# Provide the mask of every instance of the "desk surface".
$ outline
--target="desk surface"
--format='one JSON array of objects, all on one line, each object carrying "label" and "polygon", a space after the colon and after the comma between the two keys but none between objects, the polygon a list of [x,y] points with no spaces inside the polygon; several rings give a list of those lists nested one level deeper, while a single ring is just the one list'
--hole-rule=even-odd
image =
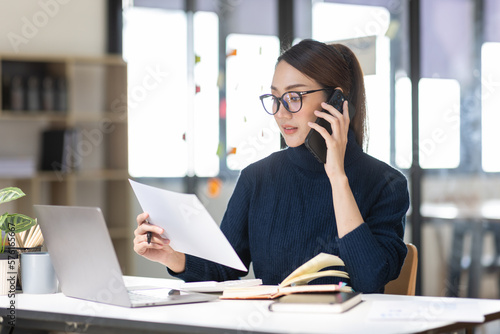
[{"label": "desk surface", "polygon": [[[450,298],[432,297],[413,297],[375,294],[371,295],[364,295],[364,301],[353,309],[341,314],[303,314],[273,313],[268,310],[269,301],[221,300],[205,303],[138,308],[134,309],[96,303],[66,297],[60,293],[48,295],[15,295],[16,319],[19,326],[59,330],[71,330],[78,329],[90,332],[105,328],[110,332],[153,332],[167,331],[177,333],[201,332],[206,333],[292,333],[404,333],[419,333],[441,328],[463,328],[469,326],[452,321],[442,321],[416,320],[412,321],[390,320],[370,320],[367,316],[374,302],[382,300],[409,301],[432,301],[438,304]],[[500,300],[486,300],[476,300],[483,315],[487,315],[487,321],[500,317]],[[172,287],[178,286],[179,281],[172,280],[128,277],[126,283],[149,284]],[[7,316],[10,299],[6,296],[0,296],[0,316]],[[454,303],[466,300],[454,297]]]}]

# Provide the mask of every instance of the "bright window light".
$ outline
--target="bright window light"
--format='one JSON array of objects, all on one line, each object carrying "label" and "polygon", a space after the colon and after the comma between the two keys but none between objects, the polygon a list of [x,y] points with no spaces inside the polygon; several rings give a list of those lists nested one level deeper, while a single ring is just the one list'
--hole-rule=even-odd
[{"label": "bright window light", "polygon": [[194,51],[196,57],[194,71],[194,81],[197,91],[194,100],[194,115],[193,119],[194,133],[194,172],[197,176],[204,177],[216,176],[219,172],[219,157],[217,154],[219,143],[219,90],[218,85],[219,69],[218,20],[218,16],[212,12],[196,12],[193,17],[194,25]]},{"label": "bright window light", "polygon": [[372,75],[366,75],[364,78],[365,82],[368,126],[369,144],[367,153],[387,163],[390,162],[390,135],[390,96],[389,92],[390,80],[390,42],[388,37],[378,37],[376,43],[377,56],[376,65],[376,74]]},{"label": "bright window light", "polygon": [[498,131],[498,124],[500,124],[500,68],[498,65],[498,59],[500,59],[500,43],[485,43],[482,47],[482,73],[481,92],[482,114],[482,166],[484,171],[489,172],[500,172],[500,156],[498,146],[500,139],[500,131]]},{"label": "bright window light", "polygon": [[[182,177],[186,175],[211,176],[217,175],[219,170],[219,162],[217,154],[219,132],[218,119],[218,17],[213,13],[196,12],[193,17],[193,45],[188,45],[188,17],[184,11],[154,9],[135,7],[131,7],[124,12],[124,57],[128,64],[128,83],[129,173],[134,177]],[[194,51],[193,59],[187,57],[190,46]],[[188,65],[191,61],[194,65],[193,71],[188,74]]]},{"label": "bright window light", "polygon": [[410,168],[412,164],[412,124],[411,105],[412,101],[411,96],[411,80],[407,77],[402,77],[396,80],[395,89],[395,146],[396,154],[395,152],[396,166],[400,168]]},{"label": "bright window light", "polygon": [[258,97],[265,93],[269,93],[275,66],[279,53],[279,39],[274,36],[265,36],[232,34],[227,37],[226,82],[227,158],[227,164],[230,169],[237,170],[241,169],[253,162],[259,160],[280,149],[280,133],[273,116],[268,115],[264,110]]},{"label": "bright window light", "polygon": [[419,148],[420,166],[427,169],[438,168],[457,168],[460,162],[460,86],[458,81],[449,79],[437,79],[425,78],[420,80],[419,85]]},{"label": "bright window light", "polygon": [[[373,6],[363,6],[318,2],[313,5],[313,18],[312,37],[323,42],[332,42],[350,39],[358,39],[358,45],[363,45],[363,41],[370,41],[365,37],[375,36],[375,55],[375,74],[365,75],[365,85],[367,101],[368,132],[369,138],[368,154],[386,162],[390,162],[390,136],[386,135],[390,132],[390,49],[389,38],[385,36],[388,30],[390,21],[390,14],[386,8]],[[352,48],[360,61],[363,69],[367,74],[368,63],[364,63],[357,50]],[[369,63],[374,59],[368,59]]]},{"label": "bright window light", "polygon": [[386,8],[374,6],[351,5],[322,2],[318,2],[313,4],[312,17],[312,35],[314,39],[325,41],[331,41],[369,36],[381,36],[385,35],[389,27],[390,19],[390,13]]},{"label": "bright window light", "polygon": [[124,14],[124,28],[123,32],[124,46],[124,57],[128,64],[128,113],[129,135],[129,174],[134,177],[150,177],[185,176],[187,171],[187,145],[184,139],[187,127],[187,25],[186,14],[182,11],[170,11],[131,7]]}]

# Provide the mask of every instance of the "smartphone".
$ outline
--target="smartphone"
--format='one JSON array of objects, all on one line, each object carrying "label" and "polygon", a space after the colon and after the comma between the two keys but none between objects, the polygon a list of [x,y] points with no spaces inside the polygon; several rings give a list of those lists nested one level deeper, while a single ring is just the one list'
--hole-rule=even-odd
[{"label": "smartphone", "polygon": [[[315,157],[318,161],[324,164],[326,163],[326,156],[327,150],[326,143],[324,139],[319,132],[312,128],[305,139],[305,145],[308,149]],[[329,98],[327,103],[331,105],[340,112],[343,113],[343,109],[344,101],[347,100],[341,90],[336,89]],[[327,120],[318,117],[315,123],[325,128],[330,135],[332,133],[331,124]],[[348,106],[350,121],[354,117],[355,109],[353,105],[348,101]],[[323,112],[330,113],[323,109]]]}]

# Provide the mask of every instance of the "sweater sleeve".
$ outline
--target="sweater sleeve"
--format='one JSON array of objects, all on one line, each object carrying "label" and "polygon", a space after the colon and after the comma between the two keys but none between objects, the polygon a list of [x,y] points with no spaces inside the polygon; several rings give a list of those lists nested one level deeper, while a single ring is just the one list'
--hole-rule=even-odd
[{"label": "sweater sleeve", "polygon": [[[251,190],[243,171],[238,180],[221,223],[221,229],[224,234],[246,267],[248,268],[251,260],[250,258],[248,232],[248,219],[249,201]],[[191,255],[186,254],[186,264],[185,271],[181,273],[175,273],[167,268],[168,272],[173,276],[181,279],[187,282],[198,281],[206,281],[211,280],[218,281],[233,280],[246,275],[247,273]]]},{"label": "sweater sleeve", "polygon": [[379,183],[378,195],[363,224],[339,240],[339,254],[346,264],[346,268],[350,275],[352,287],[357,291],[361,291],[366,293],[383,292],[385,284],[394,279],[398,276],[407,253],[407,249],[403,240],[406,216],[409,205],[409,196],[406,178],[396,170],[392,173],[386,173],[384,178]]}]

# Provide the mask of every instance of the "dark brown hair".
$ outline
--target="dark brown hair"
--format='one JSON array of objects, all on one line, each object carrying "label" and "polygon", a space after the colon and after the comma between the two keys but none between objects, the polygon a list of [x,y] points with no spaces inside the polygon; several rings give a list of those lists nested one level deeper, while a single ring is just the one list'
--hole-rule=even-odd
[{"label": "dark brown hair", "polygon": [[356,109],[355,115],[351,121],[350,126],[354,132],[358,144],[363,148],[367,147],[366,114],[366,103],[363,72],[358,60],[352,51],[348,47],[341,44],[327,44],[310,39],[306,39],[293,46],[282,54],[278,59],[278,63],[283,60],[301,72],[305,75],[319,83],[323,87],[340,87],[349,101],[353,104]]}]

